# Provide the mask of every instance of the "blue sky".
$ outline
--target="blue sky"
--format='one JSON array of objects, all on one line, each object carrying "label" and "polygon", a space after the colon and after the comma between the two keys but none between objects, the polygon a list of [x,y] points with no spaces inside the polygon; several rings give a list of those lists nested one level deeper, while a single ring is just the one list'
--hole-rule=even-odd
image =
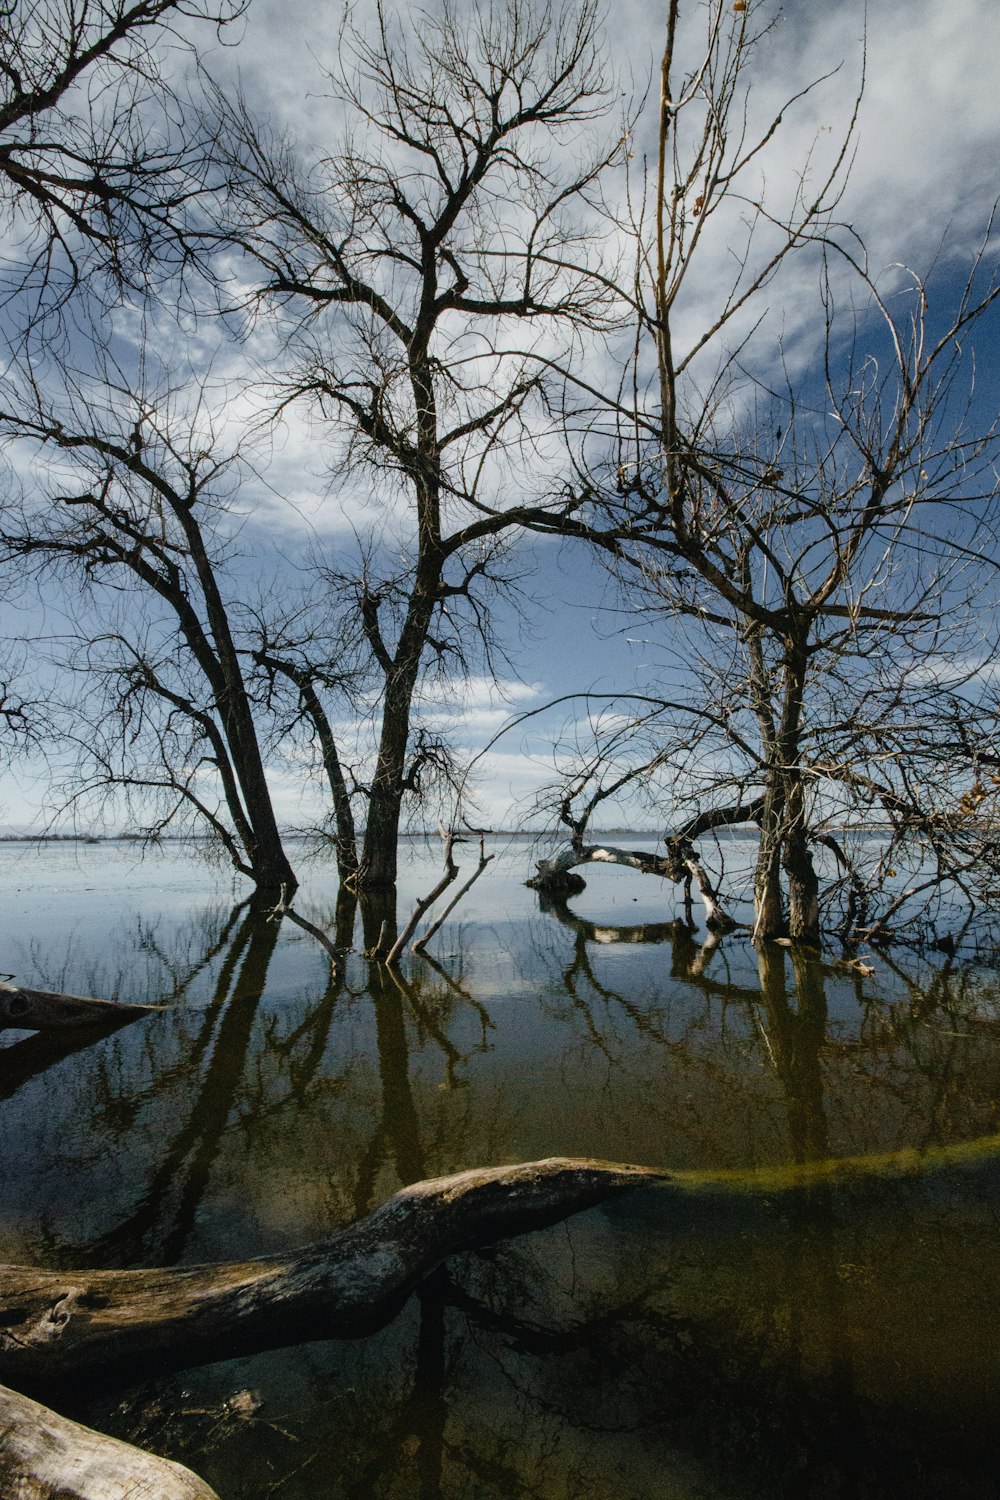
[{"label": "blue sky", "polygon": [[[889,286],[899,265],[936,269],[931,292],[945,300],[960,282],[997,191],[998,127],[994,61],[1000,54],[1000,12],[980,0],[873,1],[867,8],[866,79],[850,179],[838,212],[864,238],[872,266]],[[479,671],[432,705],[467,751],[480,752],[507,718],[574,691],[622,692],[670,673],[685,644],[670,625],[658,635],[620,620],[601,566],[576,547],[535,540],[521,549],[528,607],[522,620],[501,613],[497,624],[511,651],[512,669],[496,687]],[[766,193],[777,203],[787,197],[810,153],[816,172],[842,135],[861,70],[865,7],[857,0],[785,6],[759,63],[753,96],[764,117],[806,81],[839,66],[839,72],[792,112],[766,155]],[[317,455],[316,433],[304,415],[292,412],[274,441],[260,447],[239,495],[243,576],[248,582],[277,567],[273,547],[294,558],[312,536],[329,549],[372,515],[372,496],[329,484]],[[238,66],[249,98],[302,140],[321,138],[325,116],[317,67],[338,43],[340,7],[289,6],[276,0],[253,0],[236,44],[207,53],[207,66],[230,79]],[[575,712],[565,705],[516,727],[478,762],[478,802],[483,818],[497,825],[523,822],[535,790],[552,776],[551,743]],[[803,257],[766,291],[752,355],[764,369],[779,340],[793,369],[807,371],[816,353],[816,265]],[[174,327],[168,338],[163,328],[159,354],[211,371],[218,399],[217,421],[236,435],[260,398],[240,393],[242,352],[217,329]],[[616,4],[607,37],[610,60],[627,90],[639,91],[658,66],[662,25],[659,5],[627,0]],[[733,246],[722,233],[708,244],[677,321],[679,338],[693,338],[712,319]],[[0,776],[0,822],[19,828],[37,819],[49,802],[49,769],[39,762]],[[271,777],[280,817],[289,825],[314,817],[321,801],[301,765],[274,760]],[[995,417],[1000,360],[997,318],[979,334],[977,400],[982,414]],[[23,612],[8,618],[8,632],[21,637],[58,627],[61,600],[53,599],[45,616]],[[637,162],[654,140],[655,110],[648,108],[637,124],[633,145]],[[613,351],[593,351],[595,379],[606,376]],[[122,339],[131,337],[126,313],[118,319]],[[371,13],[362,2],[354,10],[362,25]]]}]

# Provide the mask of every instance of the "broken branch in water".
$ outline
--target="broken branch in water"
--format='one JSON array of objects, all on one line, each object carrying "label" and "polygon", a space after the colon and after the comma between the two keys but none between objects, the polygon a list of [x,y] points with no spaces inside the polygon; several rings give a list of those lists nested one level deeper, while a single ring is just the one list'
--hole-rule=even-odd
[{"label": "broken branch in water", "polygon": [[145,1015],[163,1012],[165,1006],[114,1002],[106,1000],[32,989],[0,982],[0,1029],[17,1029],[43,1031],[77,1028],[113,1028]]},{"label": "broken branch in water", "polygon": [[425,912],[429,909],[443,892],[454,880],[460,871],[453,858],[454,832],[445,833],[441,828],[441,834],[444,841],[444,856],[445,868],[443,876],[426,897],[418,898],[408,922],[386,955],[385,962],[388,967],[396,964]]},{"label": "broken branch in water", "polygon": [[489,862],[494,858],[493,854],[486,856],[484,850],[484,839],[480,837],[480,857],[476,870],[460,888],[441,914],[421,937],[413,943],[412,952],[422,953],[427,943],[431,940],[486,868]]}]

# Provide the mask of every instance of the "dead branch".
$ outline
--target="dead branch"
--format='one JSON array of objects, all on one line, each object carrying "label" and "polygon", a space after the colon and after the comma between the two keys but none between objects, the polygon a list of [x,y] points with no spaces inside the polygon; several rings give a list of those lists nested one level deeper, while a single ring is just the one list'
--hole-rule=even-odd
[{"label": "dead branch", "polygon": [[476,870],[460,888],[441,914],[421,937],[413,943],[412,952],[422,953],[427,945],[485,870],[488,864],[495,856],[493,854],[486,856],[484,850],[484,840],[480,837],[480,857]]},{"label": "dead branch", "polygon": [[537,861],[537,874],[525,882],[535,890],[552,892],[566,892],[569,873],[576,866],[591,862],[617,864],[678,882],[690,882],[691,876],[696,880],[706,913],[706,925],[710,931],[728,931],[738,925],[725,911],[713,886],[691,847],[682,841],[677,849],[664,856],[607,845],[569,846],[551,859]]},{"label": "dead branch", "polygon": [[142,1016],[162,1012],[165,1006],[133,1003],[123,1003],[62,993],[37,990],[0,982],[0,1029],[17,1029],[39,1031],[60,1031],[75,1028],[115,1028]]},{"label": "dead branch", "polygon": [[80,1425],[12,1390],[0,1386],[0,1489],[4,1495],[32,1500],[219,1500],[214,1491],[187,1468]]},{"label": "dead branch", "polygon": [[427,1274],[449,1255],[550,1224],[630,1188],[660,1179],[663,1175],[646,1167],[554,1158],[531,1163],[474,1170],[407,1186],[373,1213],[328,1239],[283,1256],[257,1258],[242,1262],[128,1271],[52,1270],[18,1267],[0,1268],[0,1377],[22,1388],[45,1391],[96,1380],[107,1384],[310,1340],[355,1336],[383,1323]]},{"label": "dead branch", "polygon": [[399,958],[424,914],[458,875],[459,869],[453,858],[454,835],[449,833],[444,836],[444,850],[445,870],[441,878],[427,896],[418,899],[407,923],[386,956],[385,963],[390,966],[398,963]]}]

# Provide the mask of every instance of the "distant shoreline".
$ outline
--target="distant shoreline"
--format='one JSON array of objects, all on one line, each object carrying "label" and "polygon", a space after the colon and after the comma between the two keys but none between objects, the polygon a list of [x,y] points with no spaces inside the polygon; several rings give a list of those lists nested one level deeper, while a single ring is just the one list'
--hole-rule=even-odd
[{"label": "distant shoreline", "polygon": [[[153,838],[141,833],[125,832],[96,834],[74,833],[38,834],[19,832],[0,835],[0,844],[76,844],[93,845],[115,843],[162,845],[211,845],[215,842],[210,836],[167,834]],[[565,840],[565,836],[547,829],[521,830],[485,829],[459,835],[461,841],[472,842],[478,838],[516,840],[537,842],[544,839]],[[615,838],[643,839],[660,843],[665,837],[663,830],[620,828],[590,830],[585,837],[588,845]],[[862,826],[841,826],[832,831],[842,835],[871,835],[892,831],[889,823],[870,822]],[[413,843],[439,840],[438,831],[430,830],[400,833],[399,843]],[[319,840],[314,833],[294,831],[281,834],[287,843],[333,843],[332,839]],[[717,836],[730,839],[750,839],[758,837],[757,830],[748,827],[717,830]]]}]

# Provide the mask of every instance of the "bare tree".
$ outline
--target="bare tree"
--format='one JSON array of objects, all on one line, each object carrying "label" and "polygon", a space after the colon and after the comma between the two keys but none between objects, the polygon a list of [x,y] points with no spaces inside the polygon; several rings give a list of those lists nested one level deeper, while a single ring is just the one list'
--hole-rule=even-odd
[{"label": "bare tree", "polygon": [[[679,0],[670,0],[662,70],[658,150],[647,221],[635,224],[640,295],[633,403],[614,401],[595,422],[589,467],[580,484],[591,505],[591,534],[623,584],[625,611],[657,626],[667,650],[684,658],[678,693],[651,692],[643,710],[584,752],[560,801],[580,853],[588,816],[604,800],[655,777],[672,810],[673,841],[744,824],[760,831],[753,885],[755,938],[817,940],[822,920],[815,849],[824,845],[838,867],[828,895],[843,894],[842,927],[880,933],[922,893],[978,900],[998,887],[997,786],[992,767],[996,715],[982,673],[995,654],[996,427],[977,418],[958,382],[964,347],[1000,292],[982,255],[963,268],[948,314],[931,316],[925,281],[897,268],[881,276],[870,268],[855,235],[833,222],[858,111],[825,172],[804,170],[793,191],[766,197],[756,163],[791,113],[789,106],[749,134],[751,64],[774,19],[765,1],[706,7],[707,39],[692,68],[680,66]],[[767,289],[793,256],[813,258],[818,358],[792,364],[777,344],[764,362],[751,338],[767,311]],[[732,233],[742,217],[742,239],[730,242],[736,272],[697,333],[685,332],[685,299],[715,221]],[[880,844],[863,846],[854,835],[874,823],[885,830]]]},{"label": "bare tree", "polygon": [[[370,770],[356,779],[365,828],[356,881],[362,889],[393,888],[403,798],[433,774],[450,774],[441,738],[417,732],[414,697],[428,674],[466,673],[473,658],[490,660],[489,594],[504,584],[504,540],[525,524],[556,530],[576,501],[549,502],[551,457],[544,449],[574,341],[612,325],[619,301],[601,274],[602,250],[593,203],[603,171],[623,152],[618,132],[581,161],[581,137],[611,106],[593,0],[549,8],[508,0],[464,14],[445,3],[405,23],[379,4],[371,34],[347,28],[329,85],[331,118],[343,122],[337,149],[309,162],[287,141],[268,134],[247,105],[218,100],[220,150],[229,155],[224,234],[241,247],[257,286],[248,308],[280,318],[291,360],[278,388],[282,405],[306,402],[317,419],[343,489],[378,509],[376,523],[358,527],[359,556],[328,555],[321,571],[341,620],[340,639],[358,642],[373,687],[374,747]],[[262,642],[260,662],[294,681],[310,714],[303,670],[314,688],[340,663],[311,658],[290,669]]]},{"label": "bare tree", "polygon": [[184,39],[178,28],[198,19],[222,27],[246,10],[243,0],[28,0],[11,0],[0,10],[0,202],[10,226],[0,287],[12,322],[30,321],[42,307],[61,306],[89,269],[108,273],[116,285],[146,281],[153,256],[168,246],[183,261],[187,256],[185,209],[198,183],[190,168],[204,157],[204,143],[180,128],[183,112],[165,83],[158,48],[166,39],[178,47]]},{"label": "bare tree", "polygon": [[17,508],[12,504],[1,530],[7,563],[85,587],[96,610],[72,637],[86,702],[78,704],[69,737],[80,750],[70,795],[74,802],[108,795],[157,806],[153,834],[184,815],[217,835],[235,866],[271,896],[296,883],[280,837],[265,773],[258,727],[243,671],[252,667],[239,642],[238,583],[232,576],[234,526],[228,515],[235,490],[246,469],[238,454],[221,455],[209,414],[190,390],[149,392],[106,363],[104,381],[48,373],[48,379],[9,376],[0,389],[0,435],[36,461]]}]

